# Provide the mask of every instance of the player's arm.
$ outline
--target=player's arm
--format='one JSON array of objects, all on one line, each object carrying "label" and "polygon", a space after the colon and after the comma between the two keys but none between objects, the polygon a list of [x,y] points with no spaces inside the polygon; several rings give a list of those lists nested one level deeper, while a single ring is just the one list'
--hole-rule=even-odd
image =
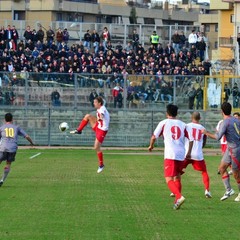
[{"label": "player's arm", "polygon": [[203,131],[202,129],[202,134],[205,134],[206,136],[211,138],[217,140],[216,134],[217,134],[219,133],[214,134],[209,132],[205,129]]},{"label": "player's arm", "polygon": [[192,133],[192,128],[191,126],[187,124],[184,131],[185,138],[187,138],[189,142],[188,150],[186,154],[185,158],[190,160],[191,158],[191,154],[193,146],[194,140]]},{"label": "player's arm", "polygon": [[32,146],[34,146],[34,144],[32,140],[28,134],[27,136],[26,134],[25,139],[27,139]]},{"label": "player's arm", "polygon": [[154,147],[154,144],[156,140],[156,138],[153,134],[150,140],[150,144],[148,148],[149,152],[150,150],[151,152]]},{"label": "player's arm", "polygon": [[154,144],[157,138],[161,136],[163,134],[163,130],[165,122],[166,121],[161,121],[156,128],[150,140],[150,144],[148,148],[149,152],[150,151],[154,148]]},{"label": "player's arm", "polygon": [[207,136],[205,134],[203,137],[203,143],[202,148],[204,148],[206,144],[207,140]]},{"label": "player's arm", "polygon": [[191,154],[193,146],[193,141],[189,141],[189,145],[187,153],[185,158],[187,159],[191,159]]}]

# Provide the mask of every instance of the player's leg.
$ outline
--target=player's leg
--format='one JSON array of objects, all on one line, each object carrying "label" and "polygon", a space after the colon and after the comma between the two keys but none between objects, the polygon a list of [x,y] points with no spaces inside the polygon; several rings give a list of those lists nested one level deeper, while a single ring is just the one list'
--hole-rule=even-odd
[{"label": "player's leg", "polygon": [[5,165],[2,178],[0,181],[2,183],[1,186],[3,183],[6,179],[10,171],[11,167],[11,162],[7,161],[6,163],[6,167]]},{"label": "player's leg", "polygon": [[192,163],[194,170],[199,171],[202,173],[202,179],[205,189],[205,194],[206,198],[210,198],[212,197],[210,191],[210,183],[209,176],[207,170],[206,164],[204,160],[200,160],[202,161],[193,161]]},{"label": "player's leg", "polygon": [[179,170],[180,168],[180,162],[182,165],[182,162],[180,161],[168,160],[164,160],[164,170],[165,178],[167,185],[169,189],[175,196],[174,209],[179,209],[183,202],[184,202],[185,198],[184,198],[179,190],[181,189],[181,174]]},{"label": "player's leg", "polygon": [[99,166],[97,172],[97,173],[101,173],[103,171],[104,167],[103,154],[101,150],[101,143],[96,137],[94,145],[94,149],[95,149],[97,154]]},{"label": "player's leg", "polygon": [[228,198],[232,195],[234,194],[234,190],[232,188],[230,184],[230,179],[229,175],[227,171],[228,166],[231,164],[231,159],[230,154],[228,149],[224,154],[222,158],[222,160],[220,164],[219,169],[222,179],[222,181],[226,190],[226,191],[223,196],[220,200],[222,201],[227,199]]},{"label": "player's leg", "polygon": [[[182,189],[181,178],[177,177],[173,177],[175,178],[173,179],[175,183],[175,184],[180,192],[180,194]],[[189,160],[185,159],[182,163],[182,167],[181,174],[185,173],[184,172],[183,169],[184,171],[191,162],[191,160]],[[172,191],[170,194],[170,197],[175,197],[174,193]]]},{"label": "player's leg", "polygon": [[11,164],[15,159],[15,157],[16,153],[1,152],[0,155],[0,159],[2,159],[3,157],[4,160],[7,159],[6,163],[6,167],[5,165],[3,173],[1,180],[0,181],[0,187],[2,186],[7,177],[9,173],[11,168]]},{"label": "player's leg", "polygon": [[91,115],[92,114],[86,114],[80,123],[77,129],[78,132],[81,133],[83,129],[87,126],[88,122],[90,124],[92,128],[94,127],[97,121],[97,118],[96,117]]},{"label": "player's leg", "polygon": [[238,188],[239,192],[237,197],[235,199],[236,202],[240,202],[240,148],[235,148],[237,149],[230,150],[230,153],[232,161],[232,169],[233,175],[237,183]]},{"label": "player's leg", "polygon": [[181,198],[182,195],[181,194],[177,185],[176,186],[176,181],[173,180],[176,179],[176,175],[175,177],[165,177],[166,182],[169,189],[175,196],[177,200],[178,199]]}]

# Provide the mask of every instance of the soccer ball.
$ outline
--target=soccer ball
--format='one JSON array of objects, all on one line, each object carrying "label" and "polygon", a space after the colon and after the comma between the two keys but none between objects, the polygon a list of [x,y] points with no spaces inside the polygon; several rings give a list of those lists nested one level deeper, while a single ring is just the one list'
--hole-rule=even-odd
[{"label": "soccer ball", "polygon": [[64,122],[63,122],[59,125],[59,129],[62,133],[63,132],[69,129],[69,127],[68,123]]}]

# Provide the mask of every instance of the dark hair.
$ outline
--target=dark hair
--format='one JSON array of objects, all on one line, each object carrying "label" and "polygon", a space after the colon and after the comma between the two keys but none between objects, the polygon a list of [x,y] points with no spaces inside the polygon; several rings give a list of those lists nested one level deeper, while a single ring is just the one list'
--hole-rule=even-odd
[{"label": "dark hair", "polygon": [[102,106],[104,102],[102,97],[99,96],[95,98]]},{"label": "dark hair", "polygon": [[230,103],[226,102],[224,102],[223,104],[222,102],[221,108],[222,112],[226,115],[231,115],[231,113],[232,107]]},{"label": "dark hair", "polygon": [[6,113],[5,116],[5,121],[7,122],[11,122],[13,118],[13,115],[10,113]]},{"label": "dark hair", "polygon": [[238,112],[233,113],[233,116],[236,115],[239,117],[240,117],[240,113]]},{"label": "dark hair", "polygon": [[166,108],[167,109],[167,113],[169,116],[176,117],[178,113],[178,107],[177,106],[172,104],[168,104]]}]

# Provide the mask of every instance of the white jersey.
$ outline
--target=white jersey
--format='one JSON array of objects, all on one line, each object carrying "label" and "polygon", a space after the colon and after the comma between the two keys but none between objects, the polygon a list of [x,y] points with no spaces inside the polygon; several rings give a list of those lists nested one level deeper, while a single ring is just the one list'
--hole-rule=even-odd
[{"label": "white jersey", "polygon": [[[98,120],[102,118],[102,120],[103,121],[98,121],[98,128],[104,131],[108,131],[109,126],[110,118],[109,112],[107,110],[105,106],[101,106],[98,110],[97,108],[97,118]],[[101,116],[102,114],[102,117]]]},{"label": "white jersey", "polygon": [[[187,126],[187,130],[189,134],[192,137],[193,141],[193,146],[191,154],[191,159],[193,160],[197,160],[199,161],[204,160],[203,152],[202,148],[203,146],[203,142],[204,134],[202,134],[201,130],[205,129],[201,124],[195,123],[188,123]],[[187,151],[189,147],[189,141],[186,137],[185,142],[185,150]]]},{"label": "white jersey", "polygon": [[186,124],[183,122],[177,119],[165,119],[159,123],[153,134],[156,138],[160,137],[162,135],[164,139],[164,146],[165,144],[164,153],[164,159],[175,160],[183,161],[185,158],[185,135],[187,138],[188,134],[186,130]]},{"label": "white jersey", "polygon": [[[220,139],[220,142],[222,145],[227,144],[226,138],[225,135]],[[223,123],[223,120],[220,120],[217,125],[216,127],[216,131],[218,132],[222,123]]]}]

